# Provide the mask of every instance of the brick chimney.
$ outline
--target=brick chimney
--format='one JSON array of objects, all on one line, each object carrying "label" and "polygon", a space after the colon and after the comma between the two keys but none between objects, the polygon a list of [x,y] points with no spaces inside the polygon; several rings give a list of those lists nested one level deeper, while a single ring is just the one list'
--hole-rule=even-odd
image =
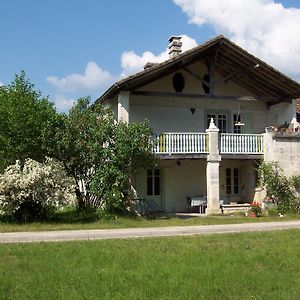
[{"label": "brick chimney", "polygon": [[168,45],[169,51],[169,58],[173,58],[178,56],[182,51],[181,49],[182,43],[180,40],[181,40],[181,36],[171,36],[169,39],[169,47]]}]

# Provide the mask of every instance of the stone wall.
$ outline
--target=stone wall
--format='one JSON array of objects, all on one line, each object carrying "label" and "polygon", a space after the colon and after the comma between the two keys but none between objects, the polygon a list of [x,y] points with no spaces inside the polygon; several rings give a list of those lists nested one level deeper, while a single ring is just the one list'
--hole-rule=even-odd
[{"label": "stone wall", "polygon": [[285,175],[290,176],[296,175],[300,175],[300,132],[266,132],[265,135],[265,143],[264,160],[268,162],[273,161],[277,161],[280,165],[283,170]]}]

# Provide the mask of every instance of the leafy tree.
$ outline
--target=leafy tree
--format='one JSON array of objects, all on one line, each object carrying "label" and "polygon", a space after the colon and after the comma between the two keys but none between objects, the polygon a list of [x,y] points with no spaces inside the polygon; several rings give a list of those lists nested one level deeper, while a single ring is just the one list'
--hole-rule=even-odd
[{"label": "leafy tree", "polygon": [[148,122],[140,123],[132,123],[128,124],[123,122],[114,125],[113,135],[109,147],[109,160],[106,164],[99,166],[95,169],[95,175],[91,186],[93,191],[99,198],[103,200],[105,206],[109,211],[124,212],[130,210],[130,200],[136,196],[131,180],[137,173],[139,169],[144,168],[152,167],[156,162],[153,152],[153,144],[151,141],[152,131],[149,126]]},{"label": "leafy tree", "polygon": [[12,164],[17,160],[24,162],[26,158],[31,158],[35,160],[42,161],[46,154],[42,146],[42,132],[48,122],[55,118],[56,112],[52,104],[45,98],[41,98],[40,93],[34,90],[34,86],[26,79],[24,70],[18,75],[16,75],[14,82],[7,86],[0,89],[0,172],[3,172],[6,167]]},{"label": "leafy tree", "polygon": [[[90,102],[89,98],[81,98],[73,107],[68,114],[61,115],[53,122],[45,132],[44,140],[48,153],[63,162],[68,173],[75,179],[77,187],[76,191],[79,209],[89,206],[96,207],[104,207],[108,210],[113,210],[124,211],[132,192],[131,178],[139,168],[151,165],[153,162],[153,158],[151,138],[151,131],[147,123],[139,124],[134,124],[116,123],[113,117],[112,111],[108,108],[101,105],[90,106]],[[51,138],[47,137],[48,132],[52,132]],[[55,141],[50,139],[54,136]]]},{"label": "leafy tree", "polygon": [[68,114],[63,114],[57,117],[53,122],[48,124],[48,128],[44,132],[44,146],[49,155],[55,157],[63,163],[69,175],[75,179],[76,183],[76,192],[78,200],[78,204],[80,208],[84,207],[87,203],[91,204],[95,201],[95,197],[90,191],[90,185],[95,171],[95,167],[104,164],[107,159],[109,149],[103,145],[109,142],[111,135],[113,123],[112,114],[101,106],[97,106],[94,110],[90,109],[89,98],[80,98],[77,102],[71,109]]}]

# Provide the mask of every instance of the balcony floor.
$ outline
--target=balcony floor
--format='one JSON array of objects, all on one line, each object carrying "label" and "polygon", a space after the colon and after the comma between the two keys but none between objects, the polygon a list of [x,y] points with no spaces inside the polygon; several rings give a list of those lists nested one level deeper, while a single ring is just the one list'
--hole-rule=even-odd
[{"label": "balcony floor", "polygon": [[[207,154],[156,154],[157,157],[162,160],[174,160],[193,159],[207,159]],[[221,154],[221,159],[236,160],[253,160],[262,159],[264,155],[260,154]]]}]

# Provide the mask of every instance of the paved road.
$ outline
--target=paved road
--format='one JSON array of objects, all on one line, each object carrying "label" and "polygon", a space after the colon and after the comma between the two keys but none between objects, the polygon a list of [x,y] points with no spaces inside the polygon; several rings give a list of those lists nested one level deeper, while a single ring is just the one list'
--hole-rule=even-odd
[{"label": "paved road", "polygon": [[298,221],[268,222],[260,223],[229,224],[223,225],[186,226],[170,227],[135,228],[121,229],[89,230],[75,230],[53,231],[25,232],[0,233],[0,243],[14,243],[37,242],[69,241],[76,240],[94,240],[109,239],[130,238],[153,237],[169,236],[190,235],[226,233],[258,231],[280,230],[285,229],[300,229],[300,220]]}]

